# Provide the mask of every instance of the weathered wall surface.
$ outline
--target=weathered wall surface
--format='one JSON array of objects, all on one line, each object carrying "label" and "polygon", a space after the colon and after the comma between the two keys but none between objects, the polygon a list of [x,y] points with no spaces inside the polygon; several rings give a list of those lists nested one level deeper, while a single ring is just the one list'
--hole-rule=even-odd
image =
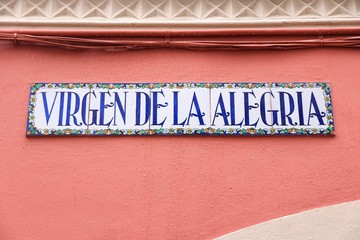
[{"label": "weathered wall surface", "polygon": [[[0,238],[9,240],[34,239],[209,239],[268,220],[311,209],[360,199],[360,129],[359,94],[360,84],[359,51],[355,49],[320,49],[285,51],[273,51],[199,52],[179,50],[156,50],[117,52],[72,51],[0,44],[0,67],[1,71],[0,92],[0,147]],[[25,131],[30,83],[35,82],[193,82],[265,82],[330,81],[332,88],[336,137],[300,137],[172,136],[86,137],[41,137],[25,138]]]}]

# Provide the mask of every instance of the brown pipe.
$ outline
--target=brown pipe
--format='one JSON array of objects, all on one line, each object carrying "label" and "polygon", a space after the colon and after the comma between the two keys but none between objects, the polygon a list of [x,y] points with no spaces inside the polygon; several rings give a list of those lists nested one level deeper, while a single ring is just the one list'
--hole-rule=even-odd
[{"label": "brown pipe", "polygon": [[349,28],[343,29],[332,29],[285,29],[274,31],[270,29],[263,29],[263,31],[253,32],[236,30],[232,31],[228,30],[203,30],[195,32],[190,30],[162,31],[123,31],[113,32],[105,31],[84,31],[80,32],[70,31],[63,32],[55,31],[22,31],[12,32],[9,30],[5,32],[0,32],[0,40],[12,41],[15,46],[21,43],[45,46],[54,46],[72,49],[100,49],[119,50],[153,48],[177,48],[199,50],[232,50],[255,49],[293,49],[317,47],[347,47],[360,48],[360,36],[357,34],[358,28],[350,29]]},{"label": "brown pipe", "polygon": [[27,30],[14,29],[6,30],[0,30],[1,33],[11,33],[35,35],[57,36],[101,37],[172,37],[170,36],[179,37],[211,37],[220,36],[224,37],[229,36],[292,36],[311,35],[315,36],[326,35],[360,35],[360,27],[345,27],[343,28],[294,28],[290,29],[286,28],[257,28],[249,29],[251,28],[243,29],[210,29],[206,30],[197,29],[175,30],[170,29],[166,30],[146,30],[142,29],[136,30],[73,30],[55,30],[51,29],[47,30],[35,30],[37,29]]}]

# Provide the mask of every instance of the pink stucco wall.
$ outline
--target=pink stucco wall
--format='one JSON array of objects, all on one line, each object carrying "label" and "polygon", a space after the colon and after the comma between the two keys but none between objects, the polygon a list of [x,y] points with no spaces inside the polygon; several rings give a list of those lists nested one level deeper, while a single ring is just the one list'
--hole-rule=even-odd
[{"label": "pink stucco wall", "polygon": [[[49,48],[28,47],[2,43],[0,47],[0,114],[0,239],[15,240],[38,239],[209,239],[248,226],[274,218],[318,207],[360,199],[360,126],[359,121],[360,57],[358,49],[316,49],[285,51],[266,51],[200,52],[181,50],[153,50],[120,52],[72,51]],[[332,86],[336,137],[247,137],[225,136],[157,136],[97,137],[25,137],[25,131],[30,83],[35,82],[264,82],[329,81]]]}]

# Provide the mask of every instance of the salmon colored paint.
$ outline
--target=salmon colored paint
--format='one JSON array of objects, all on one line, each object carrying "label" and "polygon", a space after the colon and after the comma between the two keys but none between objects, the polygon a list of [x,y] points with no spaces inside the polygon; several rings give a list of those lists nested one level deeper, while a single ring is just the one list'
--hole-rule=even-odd
[{"label": "salmon colored paint", "polygon": [[[0,147],[0,239],[14,240],[35,239],[47,240],[62,239],[210,239],[257,223],[309,209],[360,199],[360,126],[359,121],[360,83],[359,50],[322,48],[303,50],[281,51],[219,51],[153,50],[118,52],[92,51],[72,51],[59,49],[21,46],[14,48],[12,44],[0,43],[0,58],[1,79],[0,84]],[[26,137],[25,132],[29,91],[31,82],[296,82],[302,81],[326,81],[331,82],[336,136],[256,137],[224,136],[143,136],[107,137]]]}]

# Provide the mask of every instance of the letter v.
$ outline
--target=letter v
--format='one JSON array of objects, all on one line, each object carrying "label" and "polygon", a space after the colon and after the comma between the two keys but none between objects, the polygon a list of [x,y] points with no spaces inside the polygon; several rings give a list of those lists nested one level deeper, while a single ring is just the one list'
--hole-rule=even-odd
[{"label": "letter v", "polygon": [[49,121],[49,120],[52,113],[53,109],[57,96],[58,92],[56,92],[51,108],[49,113],[49,110],[47,101],[46,92],[41,92],[43,100],[45,113],[46,120],[47,126]]}]

